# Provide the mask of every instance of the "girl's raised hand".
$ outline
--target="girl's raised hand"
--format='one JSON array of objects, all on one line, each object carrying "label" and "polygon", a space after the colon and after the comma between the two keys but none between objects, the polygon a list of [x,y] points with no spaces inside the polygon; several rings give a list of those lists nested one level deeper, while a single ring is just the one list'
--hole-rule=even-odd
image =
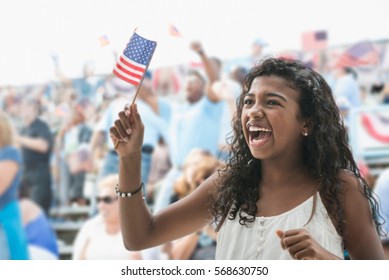
[{"label": "girl's raised hand", "polygon": [[282,249],[287,250],[292,258],[300,260],[322,260],[339,259],[334,255],[332,254],[317,243],[312,237],[307,230],[302,228],[303,229],[296,229],[284,231],[280,230],[275,231],[277,235],[280,239]]},{"label": "girl's raised hand", "polygon": [[110,129],[110,137],[118,154],[120,158],[131,157],[131,155],[141,153],[143,142],[144,130],[144,126],[137,108],[137,106],[134,102],[134,104],[125,106],[124,110],[119,113],[119,118],[115,120],[114,125]]}]

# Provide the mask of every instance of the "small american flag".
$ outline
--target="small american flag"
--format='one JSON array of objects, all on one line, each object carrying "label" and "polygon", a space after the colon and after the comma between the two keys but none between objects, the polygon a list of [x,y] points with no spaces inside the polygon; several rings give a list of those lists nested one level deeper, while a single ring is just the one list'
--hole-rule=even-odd
[{"label": "small american flag", "polygon": [[322,50],[326,48],[327,48],[327,32],[325,31],[316,31],[312,32],[304,32],[302,35],[302,46],[303,50],[308,51],[315,51]]},{"label": "small american flag", "polygon": [[140,36],[134,32],[129,42],[123,52],[120,56],[116,65],[113,72],[117,77],[123,80],[136,86],[139,85],[148,66],[150,62],[157,44],[155,41],[148,40]]},{"label": "small american flag", "polygon": [[105,35],[101,35],[99,38],[100,47],[102,47],[106,46],[110,44],[110,42],[107,35],[103,34]]},{"label": "small american flag", "polygon": [[182,37],[182,34],[180,32],[174,25],[170,24],[169,27],[169,34],[174,37]]},{"label": "small american flag", "polygon": [[378,63],[380,59],[378,51],[370,41],[363,41],[355,44],[350,47],[345,51],[341,54],[337,62],[337,66],[342,67],[353,67],[369,65],[374,65]]}]

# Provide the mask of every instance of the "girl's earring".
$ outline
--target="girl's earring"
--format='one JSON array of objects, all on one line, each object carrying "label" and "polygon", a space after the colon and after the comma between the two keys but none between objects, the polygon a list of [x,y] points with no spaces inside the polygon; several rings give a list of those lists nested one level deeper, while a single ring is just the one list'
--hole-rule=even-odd
[{"label": "girl's earring", "polygon": [[303,133],[304,136],[308,136],[308,133],[306,132]]}]

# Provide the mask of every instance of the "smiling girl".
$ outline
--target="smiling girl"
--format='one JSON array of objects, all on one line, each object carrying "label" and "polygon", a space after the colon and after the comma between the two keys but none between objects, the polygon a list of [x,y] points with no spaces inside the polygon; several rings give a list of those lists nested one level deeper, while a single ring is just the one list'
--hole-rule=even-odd
[{"label": "smiling girl", "polygon": [[247,76],[241,96],[237,101],[237,111],[233,121],[234,134],[230,140],[231,154],[226,167],[213,175],[187,197],[153,215],[141,198],[140,159],[144,128],[135,104],[124,110],[111,129],[111,139],[116,145],[120,160],[119,185],[116,192],[121,196],[119,203],[124,242],[127,249],[138,250],[154,246],[197,231],[209,223],[216,222],[218,233],[216,259],[342,259],[345,247],[352,259],[383,259],[384,255],[379,236],[380,224],[377,220],[377,204],[369,187],[358,170],[347,142],[347,134],[329,86],[320,75],[296,61],[272,58],[268,58],[253,68]]}]

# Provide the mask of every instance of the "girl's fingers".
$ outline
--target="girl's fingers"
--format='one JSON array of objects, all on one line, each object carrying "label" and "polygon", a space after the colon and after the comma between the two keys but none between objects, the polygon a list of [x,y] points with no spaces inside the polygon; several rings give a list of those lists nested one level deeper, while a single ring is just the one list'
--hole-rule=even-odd
[{"label": "girl's fingers", "polygon": [[284,236],[286,237],[293,236],[297,235],[303,232],[307,232],[306,231],[305,229],[290,229],[292,230],[288,230],[284,232]]},{"label": "girl's fingers", "polygon": [[126,116],[126,117],[130,117],[131,116],[131,112],[130,105],[128,104],[126,104],[124,108],[124,112]]},{"label": "girl's fingers", "polygon": [[119,113],[119,119],[115,120],[114,125],[110,129],[110,135],[116,150],[116,148],[120,142],[129,142],[129,137],[133,132],[135,128],[142,129],[142,124],[140,115],[137,109],[137,105],[133,103],[130,107],[127,103],[124,108],[124,110]]},{"label": "girl's fingers", "polygon": [[302,248],[302,249],[295,252],[294,253],[293,257],[298,260],[316,260],[317,258],[313,255],[312,250],[311,250],[308,248]]},{"label": "girl's fingers", "polygon": [[132,130],[129,118],[124,111],[121,111],[119,114],[119,118],[124,129],[127,134],[130,135],[132,132]]},{"label": "girl's fingers", "polygon": [[302,236],[297,235],[295,236],[291,236],[285,237],[284,236],[283,241],[286,247],[290,247],[300,242],[304,239]]},{"label": "girl's fingers", "polygon": [[280,239],[280,244],[283,250],[285,250],[286,249],[283,238],[284,234],[285,233],[281,230],[276,230],[276,234]]},{"label": "girl's fingers", "polygon": [[128,142],[129,138],[128,140],[128,135],[124,128],[122,123],[120,119],[116,119],[118,120],[115,120],[114,124],[115,124],[116,131],[117,131],[119,135],[119,139],[123,140],[124,142]]},{"label": "girl's fingers", "polygon": [[282,238],[284,234],[285,233],[281,230],[276,230],[276,235],[280,238]]},{"label": "girl's fingers", "polygon": [[110,137],[113,144],[114,144],[114,148],[116,148],[121,141],[120,136],[115,127],[113,125],[110,129]]},{"label": "girl's fingers", "polygon": [[131,116],[133,117],[134,123],[134,127],[139,127],[141,123],[141,117],[138,111],[137,104],[135,103],[133,104],[132,104],[130,108],[131,110]]},{"label": "girl's fingers", "polygon": [[289,253],[293,258],[298,259],[302,258],[303,256],[307,254],[307,250],[308,250],[306,246],[307,245],[302,242],[298,242],[300,243],[297,243],[287,247]]}]

